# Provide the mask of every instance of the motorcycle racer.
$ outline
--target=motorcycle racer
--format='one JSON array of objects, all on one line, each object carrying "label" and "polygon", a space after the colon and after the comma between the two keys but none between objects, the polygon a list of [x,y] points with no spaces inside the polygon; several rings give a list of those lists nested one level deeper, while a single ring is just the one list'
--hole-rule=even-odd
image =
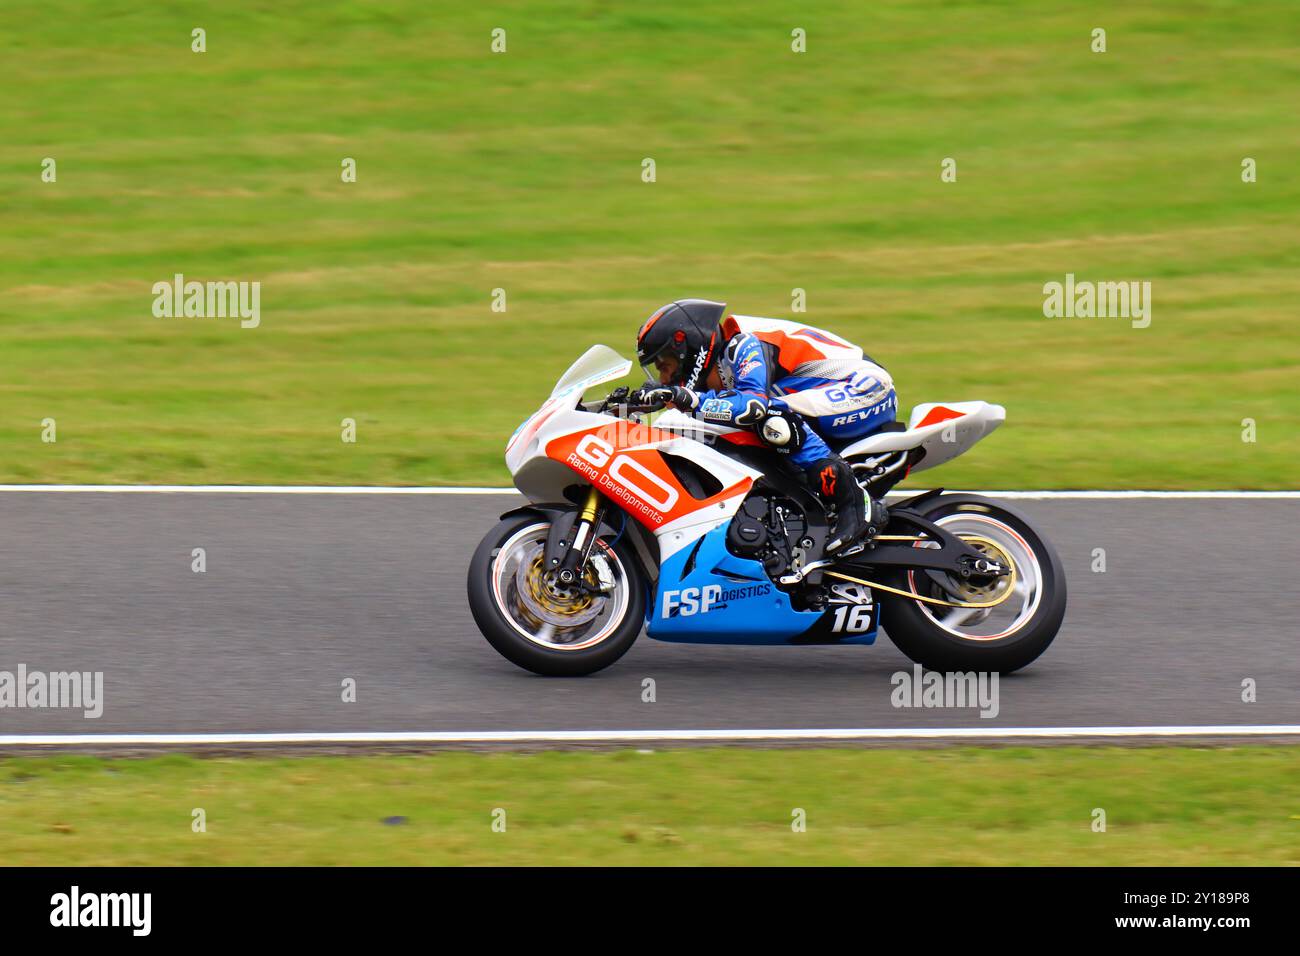
[{"label": "motorcycle racer", "polygon": [[785,320],[726,314],[726,304],[700,299],[681,299],[660,308],[644,323],[637,336],[638,360],[649,377],[658,380],[661,387],[646,385],[633,399],[648,404],[656,400],[715,423],[755,430],[767,445],[788,455],[821,499],[835,507],[837,518],[827,554],[840,553],[867,542],[888,518],[882,501],[870,501],[870,521],[864,496],[848,464],[832,450],[828,440],[842,447],[894,421],[898,401],[890,375],[856,346],[830,333]]}]

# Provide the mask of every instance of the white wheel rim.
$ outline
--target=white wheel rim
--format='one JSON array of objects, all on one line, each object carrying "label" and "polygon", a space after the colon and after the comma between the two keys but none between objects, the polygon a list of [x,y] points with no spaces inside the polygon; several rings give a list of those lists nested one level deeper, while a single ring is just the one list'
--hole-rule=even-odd
[{"label": "white wheel rim", "polygon": [[[965,641],[989,642],[1006,638],[1021,630],[1034,616],[1041,601],[1043,590],[1043,576],[1036,553],[1020,533],[1004,522],[990,516],[966,512],[959,512],[936,519],[935,524],[958,536],[964,532],[990,539],[1015,563],[1017,578],[1013,593],[999,606],[983,610],[937,607],[917,602],[923,614],[946,633]],[[917,589],[917,571],[908,571],[909,589],[915,594],[923,594]]]},{"label": "white wheel rim", "polygon": [[519,634],[530,642],[550,650],[570,652],[588,649],[606,640],[622,623],[627,613],[629,582],[624,567],[613,549],[601,540],[596,545],[608,561],[614,578],[614,591],[601,599],[606,605],[593,621],[575,628],[564,628],[538,620],[530,620],[526,608],[519,607],[520,600],[514,583],[519,562],[531,544],[546,539],[551,525],[539,522],[519,530],[500,546],[493,558],[489,571],[494,601],[503,618]]}]

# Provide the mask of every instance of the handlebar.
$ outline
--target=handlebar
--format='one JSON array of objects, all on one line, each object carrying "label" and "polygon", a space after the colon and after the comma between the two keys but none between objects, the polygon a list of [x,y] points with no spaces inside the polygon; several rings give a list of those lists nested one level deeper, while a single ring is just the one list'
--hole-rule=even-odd
[{"label": "handlebar", "polygon": [[627,401],[631,391],[627,386],[620,386],[608,395],[599,405],[598,412],[604,413],[613,408],[623,409],[625,413],[651,413],[666,408],[666,403],[660,402],[649,404],[634,404]]}]

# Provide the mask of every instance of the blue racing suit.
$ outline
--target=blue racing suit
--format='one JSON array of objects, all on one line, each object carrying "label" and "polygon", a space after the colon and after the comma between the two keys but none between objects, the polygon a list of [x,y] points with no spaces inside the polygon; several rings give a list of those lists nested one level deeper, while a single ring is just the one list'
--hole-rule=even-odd
[{"label": "blue racing suit", "polygon": [[721,324],[726,343],[718,362],[724,389],[697,392],[700,401],[697,413],[706,421],[753,429],[767,414],[769,408],[793,410],[803,418],[803,445],[790,456],[793,464],[805,469],[825,458],[836,457],[830,445],[841,448],[868,435],[896,418],[897,397],[888,373],[851,344],[837,336],[793,322],[729,315]]}]

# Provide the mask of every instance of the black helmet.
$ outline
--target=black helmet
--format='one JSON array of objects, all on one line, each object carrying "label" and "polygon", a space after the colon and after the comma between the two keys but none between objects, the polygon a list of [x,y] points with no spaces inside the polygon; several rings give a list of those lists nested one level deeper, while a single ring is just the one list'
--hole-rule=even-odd
[{"label": "black helmet", "polygon": [[702,299],[681,299],[660,308],[645,322],[637,337],[638,361],[651,379],[658,382],[658,371],[652,371],[658,358],[670,354],[677,358],[677,370],[671,383],[695,390],[716,358],[719,334],[719,324],[725,313],[726,304]]}]

